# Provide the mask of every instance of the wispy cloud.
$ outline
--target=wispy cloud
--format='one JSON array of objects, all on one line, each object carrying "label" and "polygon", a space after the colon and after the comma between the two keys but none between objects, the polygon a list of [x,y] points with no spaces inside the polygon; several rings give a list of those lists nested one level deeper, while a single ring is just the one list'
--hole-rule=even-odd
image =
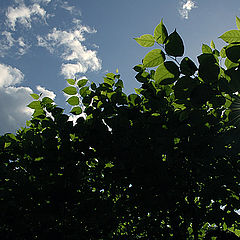
[{"label": "wispy cloud", "polygon": [[11,28],[13,30],[15,30],[16,23],[18,22],[28,28],[31,28],[31,25],[32,21],[38,19],[39,16],[41,20],[46,20],[47,15],[45,10],[37,3],[32,4],[34,5],[27,6],[23,3],[20,3],[19,6],[15,7],[15,8],[11,6],[9,7],[6,13],[7,23]]},{"label": "wispy cloud", "polygon": [[197,8],[196,4],[195,2],[191,0],[188,0],[180,3],[180,7],[179,12],[182,17],[186,19],[190,18],[189,17],[189,13],[193,8]]},{"label": "wispy cloud", "polygon": [[12,33],[8,31],[3,31],[0,36],[0,57],[4,57],[7,54],[9,54],[9,50],[12,48],[14,48],[14,56],[15,54],[20,55],[24,55],[30,47],[30,46],[25,40],[23,37],[19,37],[16,39],[14,38]]},{"label": "wispy cloud", "polygon": [[74,14],[80,16],[81,16],[81,11],[74,6],[70,6],[68,2],[66,1],[65,1],[61,4],[61,8],[66,9],[64,10],[71,12],[69,13]]},{"label": "wispy cloud", "polygon": [[47,48],[51,53],[58,52],[61,56],[64,61],[62,65],[61,73],[66,77],[74,77],[78,73],[84,73],[89,70],[96,71],[101,69],[101,60],[97,56],[97,52],[93,50],[89,50],[83,43],[85,40],[84,33],[95,33],[96,31],[89,28],[85,26],[80,25],[69,31],[58,30],[55,28],[45,37],[38,36],[38,45]]}]

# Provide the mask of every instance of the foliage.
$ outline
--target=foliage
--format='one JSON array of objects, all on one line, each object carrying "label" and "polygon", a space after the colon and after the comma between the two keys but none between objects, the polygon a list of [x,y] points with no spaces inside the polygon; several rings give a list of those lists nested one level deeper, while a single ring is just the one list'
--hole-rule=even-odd
[{"label": "foliage", "polygon": [[[240,188],[239,129],[239,111],[240,67],[240,30],[232,30],[225,33],[220,37],[228,44],[219,52],[212,41],[210,46],[203,44],[202,53],[198,58],[198,66],[188,57],[184,57],[184,43],[176,30],[169,34],[162,21],[154,30],[154,35],[147,34],[135,39],[142,47],[152,47],[155,43],[158,47],[146,54],[141,64],[135,66],[136,80],[142,84],[133,94],[127,95],[123,92],[123,83],[118,73],[107,73],[103,82],[97,85],[85,79],[67,79],[68,86],[62,91],[70,97],[66,101],[73,106],[71,113],[79,117],[75,123],[69,120],[69,116],[49,98],[32,94],[34,101],[28,105],[35,111],[27,127],[21,129],[15,134],[6,134],[0,137],[0,176],[0,239],[169,239],[237,239],[240,234],[240,225],[239,216],[236,210],[240,209],[239,193]],[[236,21],[239,28],[239,18]]]}]

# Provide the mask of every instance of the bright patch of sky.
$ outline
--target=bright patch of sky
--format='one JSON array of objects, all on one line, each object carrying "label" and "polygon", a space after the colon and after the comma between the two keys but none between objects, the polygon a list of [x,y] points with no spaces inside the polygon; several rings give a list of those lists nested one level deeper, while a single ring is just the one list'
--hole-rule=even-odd
[{"label": "bright patch of sky", "polygon": [[106,72],[114,72],[118,68],[125,85],[126,93],[134,92],[134,88],[139,86],[134,77],[136,73],[131,69],[138,64],[149,50],[141,47],[132,39],[147,33],[153,33],[154,27],[163,19],[169,33],[176,28],[179,34],[183,37],[185,45],[185,56],[190,56],[196,63],[196,57],[200,52],[202,43],[209,44],[211,40],[217,41],[215,46],[219,46],[217,37],[227,30],[235,28],[234,17],[240,15],[240,6],[239,1],[233,0],[227,3],[222,0],[216,1],[182,0],[167,1],[163,0],[152,0],[148,2],[143,0],[135,1],[123,0],[119,2],[108,0],[101,1],[97,0],[82,1],[72,0],[9,0],[0,2],[0,18],[1,22],[0,31],[0,134],[7,132],[13,132],[21,126],[25,126],[25,121],[31,118],[32,110],[26,106],[32,101],[30,93],[41,93],[54,99],[57,104],[67,109],[66,98],[61,90],[66,86],[66,78],[78,78],[85,76],[91,81],[99,83]]}]

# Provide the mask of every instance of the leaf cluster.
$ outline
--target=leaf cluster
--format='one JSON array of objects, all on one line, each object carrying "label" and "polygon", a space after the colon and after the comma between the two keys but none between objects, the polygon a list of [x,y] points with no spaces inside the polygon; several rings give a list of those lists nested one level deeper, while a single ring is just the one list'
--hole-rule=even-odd
[{"label": "leaf cluster", "polygon": [[[231,30],[220,37],[228,44],[220,51],[216,50],[213,40],[210,45],[202,44],[202,51],[197,64],[184,54],[184,43],[176,30],[169,34],[162,20],[154,31],[154,35],[146,34],[134,39],[143,47],[152,47],[155,43],[158,47],[147,53],[142,62],[133,68],[136,72],[136,80],[142,85],[129,95],[124,93],[123,81],[118,73],[108,73],[98,85],[86,79],[67,79],[68,86],[62,90],[68,96],[67,103],[73,107],[70,113],[78,117],[75,124],[69,120],[69,116],[49,98],[43,98],[36,94],[32,94],[34,101],[28,106],[35,111],[31,120],[15,134],[6,134],[0,137],[0,208],[0,239],[9,239],[160,239],[237,239],[240,234],[240,223],[237,211],[240,207],[239,111],[240,43],[239,30]],[[237,27],[240,25],[237,17]]]}]

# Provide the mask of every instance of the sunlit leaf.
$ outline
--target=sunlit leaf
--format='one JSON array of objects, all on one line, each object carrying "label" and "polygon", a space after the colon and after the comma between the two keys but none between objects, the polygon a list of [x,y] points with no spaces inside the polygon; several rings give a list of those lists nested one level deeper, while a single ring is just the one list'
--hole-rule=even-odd
[{"label": "sunlit leaf", "polygon": [[160,49],[155,49],[153,50],[146,54],[146,55],[143,60],[143,63],[144,67],[154,67],[159,65],[164,62],[165,58],[165,56],[162,50]]},{"label": "sunlit leaf", "polygon": [[64,88],[63,91],[65,93],[68,95],[73,95],[77,94],[77,89],[75,87],[71,86]]},{"label": "sunlit leaf", "polygon": [[154,45],[155,41],[154,37],[153,36],[149,34],[144,34],[146,35],[143,35],[139,38],[134,38],[137,42],[139,44],[144,47],[150,47]]},{"label": "sunlit leaf", "polygon": [[78,105],[79,103],[79,97],[75,96],[73,96],[69,98],[68,97],[67,101],[70,105],[75,106],[73,105]]}]

